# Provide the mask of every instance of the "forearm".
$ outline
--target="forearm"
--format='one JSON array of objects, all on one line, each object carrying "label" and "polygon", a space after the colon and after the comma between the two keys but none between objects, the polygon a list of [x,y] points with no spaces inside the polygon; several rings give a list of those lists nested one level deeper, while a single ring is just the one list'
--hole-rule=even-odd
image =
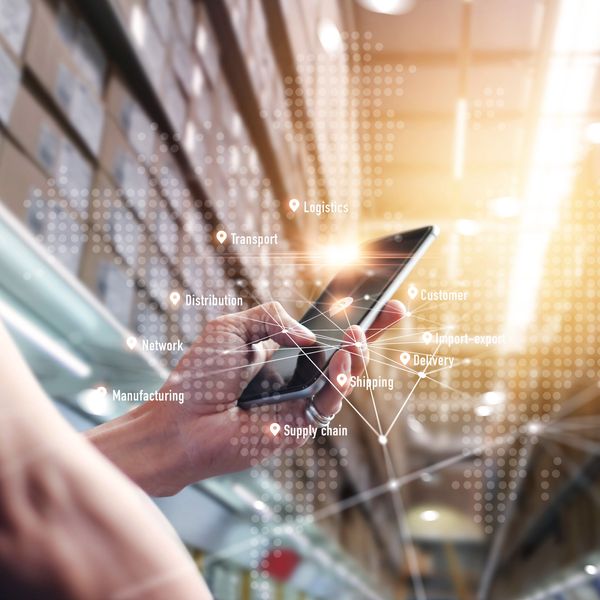
[{"label": "forearm", "polygon": [[183,598],[206,599],[210,596],[187,553],[165,525],[163,516],[129,481],[63,420],[34,379],[0,322],[0,396],[3,406],[0,416],[0,597],[29,598],[103,599],[110,598]]},{"label": "forearm", "polygon": [[143,405],[124,415],[87,431],[85,435],[102,453],[133,481],[149,494],[155,496],[171,495],[189,483],[181,473],[188,460],[177,438],[179,433],[175,424],[170,424],[166,412],[149,405]]}]

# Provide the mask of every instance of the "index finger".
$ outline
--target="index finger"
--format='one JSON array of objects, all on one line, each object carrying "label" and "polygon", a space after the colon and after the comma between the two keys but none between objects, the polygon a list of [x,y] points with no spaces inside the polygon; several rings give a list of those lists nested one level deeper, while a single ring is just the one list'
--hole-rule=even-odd
[{"label": "index finger", "polygon": [[384,305],[373,324],[366,333],[367,342],[373,341],[379,337],[389,328],[402,319],[406,314],[406,309],[403,303],[397,300],[391,300]]}]

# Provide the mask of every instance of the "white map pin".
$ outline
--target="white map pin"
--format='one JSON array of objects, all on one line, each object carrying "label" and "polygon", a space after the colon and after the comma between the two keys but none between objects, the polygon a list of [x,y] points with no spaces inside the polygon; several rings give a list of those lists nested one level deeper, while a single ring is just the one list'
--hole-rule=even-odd
[{"label": "white map pin", "polygon": [[338,384],[340,387],[344,387],[348,379],[347,375],[343,373],[339,373],[341,374],[338,374],[336,380]]},{"label": "white map pin", "polygon": [[400,361],[403,365],[407,365],[410,360],[410,354],[407,352],[402,352],[400,355]]},{"label": "white map pin", "polygon": [[218,242],[222,244],[227,238],[227,233],[223,230],[219,230],[216,235],[216,240],[217,238]]},{"label": "white map pin", "polygon": [[422,338],[424,342],[424,343],[429,344],[432,340],[432,336],[431,332],[427,331],[428,332],[423,333]]},{"label": "white map pin", "polygon": [[102,386],[100,386],[96,388],[96,395],[101,398],[103,398],[107,395],[107,391],[106,387]]},{"label": "white map pin", "polygon": [[299,200],[295,198],[291,198],[293,199],[290,199],[289,204],[290,209],[295,213],[298,209],[300,204]]},{"label": "white map pin", "polygon": [[126,345],[130,348],[128,349],[133,350],[137,344],[137,338],[133,336],[129,336],[126,340]]},{"label": "white map pin", "polygon": [[408,288],[408,295],[410,299],[414,299],[417,297],[418,293],[418,289],[414,284],[410,284]]},{"label": "white map pin", "polygon": [[176,306],[179,302],[181,298],[180,292],[174,291],[170,293],[169,298],[172,304]]},{"label": "white map pin", "polygon": [[271,424],[269,428],[273,436],[276,436],[279,432],[281,428],[280,424],[279,424],[275,422]]}]

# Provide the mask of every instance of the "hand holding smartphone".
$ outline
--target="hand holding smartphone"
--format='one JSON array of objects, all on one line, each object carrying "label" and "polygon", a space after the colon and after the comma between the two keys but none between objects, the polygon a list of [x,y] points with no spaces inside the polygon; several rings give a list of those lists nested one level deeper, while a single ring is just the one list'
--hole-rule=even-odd
[{"label": "hand holding smartphone", "polygon": [[327,370],[330,360],[342,344],[345,330],[352,325],[358,325],[366,330],[372,325],[381,309],[392,296],[439,233],[434,225],[382,238],[362,245],[357,262],[341,270],[331,281],[312,306],[301,319],[300,323],[315,333],[317,341],[314,345],[301,348],[279,348],[244,390],[238,402],[239,407],[247,407],[281,402],[315,395],[327,382]]}]

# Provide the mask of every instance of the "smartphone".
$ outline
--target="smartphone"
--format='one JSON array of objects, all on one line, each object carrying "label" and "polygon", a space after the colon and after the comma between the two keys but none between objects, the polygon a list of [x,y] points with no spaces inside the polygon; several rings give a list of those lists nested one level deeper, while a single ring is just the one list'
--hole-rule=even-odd
[{"label": "smartphone", "polygon": [[360,245],[358,259],[338,272],[299,322],[316,333],[317,342],[313,346],[277,349],[245,389],[237,402],[240,407],[248,407],[282,402],[314,395],[328,382],[327,368],[332,357],[342,345],[345,330],[352,325],[358,325],[366,330],[371,326],[385,303],[390,299],[438,234],[437,226],[429,226],[377,239]]}]

